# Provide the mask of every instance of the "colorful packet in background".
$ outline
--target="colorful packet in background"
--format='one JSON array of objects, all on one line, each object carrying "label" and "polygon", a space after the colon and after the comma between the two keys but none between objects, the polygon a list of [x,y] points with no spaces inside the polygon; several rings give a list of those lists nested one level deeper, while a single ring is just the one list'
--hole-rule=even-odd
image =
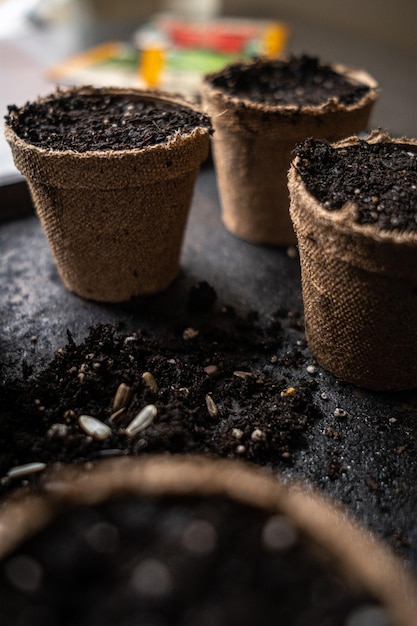
[{"label": "colorful packet in background", "polygon": [[91,84],[95,86],[104,86],[110,84],[117,86],[133,86],[143,88],[156,88],[171,92],[178,92],[192,99],[199,97],[201,79],[204,74],[218,70],[234,60],[259,56],[278,57],[285,52],[289,35],[288,25],[280,21],[226,18],[203,19],[182,18],[160,13],[133,33],[131,42],[110,42],[81,53],[50,69],[48,75],[52,81],[70,85]]}]

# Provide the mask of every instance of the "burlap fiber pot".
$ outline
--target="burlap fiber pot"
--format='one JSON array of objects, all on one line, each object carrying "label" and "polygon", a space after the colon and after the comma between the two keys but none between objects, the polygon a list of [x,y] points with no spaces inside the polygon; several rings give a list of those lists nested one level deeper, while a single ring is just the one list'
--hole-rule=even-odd
[{"label": "burlap fiber pot", "polygon": [[[213,81],[228,69],[206,76],[202,86],[202,96],[205,109],[212,121],[215,132],[213,138],[213,152],[221,199],[223,221],[227,229],[237,236],[250,242],[278,245],[289,245],[296,241],[289,213],[287,177],[292,151],[297,143],[309,137],[324,138],[335,141],[365,129],[373,106],[377,98],[377,83],[366,72],[335,65],[331,67],[353,81],[371,87],[368,92],[357,104],[343,105],[331,99],[319,106],[270,106],[230,96],[225,91],[213,86]],[[242,68],[255,62],[251,61],[240,64]],[[255,61],[260,65],[264,61]]]},{"label": "burlap fiber pot", "polygon": [[[354,221],[355,206],[347,202],[340,210],[328,211],[306,190],[297,169],[297,158],[289,171],[290,211],[299,244],[306,332],[308,344],[317,361],[325,368],[341,379],[372,390],[403,390],[417,387],[417,314],[416,297],[417,275],[417,232],[381,231],[374,225],[360,225]],[[406,139],[392,139],[376,130],[368,136],[367,141],[417,145],[417,141]],[[338,148],[359,142],[355,136],[333,145]]]},{"label": "burlap fiber pot", "polygon": [[97,506],[117,497],[132,495],[136,497],[200,497],[206,499],[218,496],[265,511],[268,515],[283,514],[297,530],[314,543],[315,547],[351,589],[371,593],[389,613],[391,626],[414,626],[417,607],[414,579],[398,559],[366,530],[349,519],[344,510],[318,494],[304,490],[300,484],[284,485],[276,476],[242,463],[198,457],[172,457],[165,455],[139,459],[131,457],[98,461],[93,467],[71,466],[52,469],[43,477],[41,495],[26,496],[18,492],[0,505],[0,559],[4,559],[26,540],[48,527],[59,514],[66,513],[77,506]]},{"label": "burlap fiber pot", "polygon": [[[79,295],[93,300],[115,302],[128,300],[134,296],[153,294],[166,288],[177,277],[183,235],[191,202],[195,180],[202,162],[208,156],[209,142],[209,129],[202,126],[187,134],[179,133],[166,144],[160,144],[141,149],[112,150],[79,152],[68,150],[59,151],[40,148],[24,141],[6,124],[5,135],[11,147],[16,166],[27,179],[35,207],[47,237],[61,277],[67,288]],[[69,90],[68,94],[126,94],[133,100],[143,100],[187,107],[193,106],[176,98],[144,91],[123,89],[96,89],[84,87]]]}]

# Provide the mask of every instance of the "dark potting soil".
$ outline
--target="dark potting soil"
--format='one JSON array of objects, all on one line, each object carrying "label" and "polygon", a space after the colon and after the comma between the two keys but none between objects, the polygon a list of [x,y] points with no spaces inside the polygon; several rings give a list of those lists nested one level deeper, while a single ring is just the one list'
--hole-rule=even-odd
[{"label": "dark potting soil", "polygon": [[349,80],[326,64],[322,64],[318,58],[304,55],[298,57],[292,56],[287,61],[277,60],[266,61],[260,60],[248,65],[237,63],[230,65],[223,71],[213,77],[212,84],[232,96],[271,106],[317,106],[325,103],[331,99],[345,105],[349,105],[359,102],[369,91],[369,87]]},{"label": "dark potting soil", "polygon": [[5,117],[6,122],[22,140],[42,148],[57,150],[72,150],[77,152],[112,150],[139,149],[159,144],[165,144],[174,139],[177,133],[189,134],[197,127],[211,128],[209,118],[193,109],[156,101],[137,100],[127,95],[102,93],[88,94],[79,94],[75,91],[58,91],[42,101],[29,102],[20,108],[14,105],[8,107],[8,113]]},{"label": "dark potting soil", "polygon": [[134,498],[126,496],[92,508],[86,506],[67,511],[47,529],[28,541],[2,563],[0,571],[0,602],[3,626],[26,624],[33,626],[103,626],[145,624],[149,626],[258,626],[303,624],[339,626],[369,624],[387,626],[392,623],[383,608],[368,592],[352,591],[334,568],[334,564],[284,516],[266,512],[219,497]]},{"label": "dark potting soil", "polygon": [[[321,413],[312,398],[317,383],[312,377],[299,380],[295,389],[283,369],[290,358],[294,364],[305,361],[295,348],[290,355],[281,346],[280,320],[276,316],[267,329],[259,328],[254,318],[243,319],[226,307],[218,325],[208,323],[206,327],[178,329],[178,333],[162,338],[143,331],[128,335],[107,324],[94,327],[83,343],[76,345],[70,335],[68,343],[41,373],[31,377],[29,368],[22,379],[5,381],[2,391],[3,399],[0,405],[0,475],[4,477],[1,489],[5,491],[21,484],[22,477],[6,476],[12,468],[30,463],[83,462],[109,456],[163,452],[196,454],[245,459],[263,465],[278,467],[291,462],[293,452],[305,446],[305,434]],[[190,290],[190,304],[203,306],[211,287]],[[149,407],[138,421],[150,424],[130,436],[125,430],[145,407]],[[99,434],[86,430],[84,415],[100,420]],[[31,478],[36,484],[36,475]]]},{"label": "dark potting soil", "polygon": [[380,229],[410,231],[417,230],[417,149],[413,146],[405,144],[379,143],[372,144],[362,141],[354,145],[336,149],[324,140],[309,139],[296,147],[294,154],[299,157],[297,168],[308,191],[315,197],[329,210],[338,210],[347,202],[353,202],[357,208],[356,221],[360,224],[376,224]]}]

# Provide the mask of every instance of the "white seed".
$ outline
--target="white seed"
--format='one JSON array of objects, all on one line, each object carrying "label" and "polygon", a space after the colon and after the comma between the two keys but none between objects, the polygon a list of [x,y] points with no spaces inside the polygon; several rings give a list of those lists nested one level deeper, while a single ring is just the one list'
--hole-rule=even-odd
[{"label": "white seed", "polygon": [[315,374],[317,372],[317,368],[313,365],[309,365],[306,367],[306,371],[311,374]]},{"label": "white seed", "polygon": [[232,435],[235,439],[239,440],[243,437],[244,433],[241,429],[235,428],[233,428],[232,431]]},{"label": "white seed", "polygon": [[245,453],[246,451],[246,447],[243,445],[238,445],[236,448],[236,454],[241,455]]},{"label": "white seed", "polygon": [[255,429],[252,433],[251,435],[251,439],[254,441],[264,441],[266,438],[265,432],[260,429]]},{"label": "white seed", "polygon": [[293,246],[291,246],[287,248],[287,256],[290,258],[296,258],[298,254],[297,248]]},{"label": "white seed", "polygon": [[334,411],[334,416],[337,417],[345,417],[347,416],[347,412],[343,409],[339,407],[337,407]]},{"label": "white seed", "polygon": [[39,462],[32,462],[34,463],[23,464],[25,465],[16,466],[12,468],[6,473],[9,478],[18,478],[40,472],[44,471],[47,467],[45,463]]},{"label": "white seed", "polygon": [[110,427],[99,420],[91,416],[85,415],[81,415],[78,420],[80,426],[85,433],[93,438],[97,440],[105,440],[113,433]]},{"label": "white seed", "polygon": [[125,383],[121,383],[118,387],[115,395],[113,400],[112,407],[113,411],[117,411],[119,409],[128,405],[130,401],[132,391],[130,386],[126,385]]},{"label": "white seed", "polygon": [[126,411],[126,407],[123,407],[119,409],[111,414],[110,418],[109,418],[112,423],[115,420]]},{"label": "white seed", "polygon": [[155,393],[159,392],[158,391],[158,386],[154,377],[151,372],[146,371],[142,374],[142,378],[145,384],[149,389]]},{"label": "white seed", "polygon": [[208,412],[210,416],[210,417],[214,418],[218,416],[218,409],[212,397],[208,394],[206,394],[205,399]]},{"label": "white seed", "polygon": [[125,429],[125,433],[129,436],[133,436],[142,431],[146,429],[153,421],[157,414],[157,409],[155,405],[149,404],[142,409],[130,423]]},{"label": "white seed", "polygon": [[238,370],[233,372],[233,375],[240,378],[245,379],[252,377],[253,377],[253,374],[250,372],[244,371],[240,371]]}]

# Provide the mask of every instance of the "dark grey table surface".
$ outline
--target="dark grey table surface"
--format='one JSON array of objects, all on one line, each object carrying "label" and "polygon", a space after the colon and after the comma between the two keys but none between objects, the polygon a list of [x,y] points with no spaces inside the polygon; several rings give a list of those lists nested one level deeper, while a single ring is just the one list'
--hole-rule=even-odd
[{"label": "dark grey table surface", "polygon": [[[230,304],[242,315],[258,310],[261,324],[266,323],[278,308],[302,311],[302,302],[298,259],[291,250],[252,245],[236,238],[227,232],[222,225],[215,174],[210,164],[203,168],[197,183],[183,249],[181,274],[172,286],[160,295],[120,305],[104,305],[84,300],[67,291],[60,282],[46,241],[37,218],[31,214],[4,222],[0,227],[0,290],[2,301],[0,316],[1,371],[5,379],[22,376],[22,361],[28,361],[36,374],[67,341],[66,332],[69,328],[76,341],[83,341],[91,324],[123,322],[126,332],[145,326],[162,335],[178,323],[187,321],[187,296],[190,286],[204,279],[215,288],[218,295],[217,307]],[[343,384],[319,367],[314,375],[318,383],[314,399],[322,414],[307,434],[306,446],[295,453],[291,463],[282,465],[281,474],[286,478],[296,478],[323,491],[345,505],[350,512],[391,546],[417,572],[417,393],[373,393]],[[291,327],[291,319],[283,320],[284,349],[291,355],[297,349],[302,356],[302,368],[287,367],[287,376],[296,385],[299,380],[311,376],[305,368],[315,362],[304,342],[304,332]],[[328,428],[336,428],[340,436],[336,441],[325,435]],[[346,418],[336,419],[333,412],[338,406],[347,412]],[[340,469],[335,473],[330,470],[335,465]],[[328,400],[321,398],[324,391]]]}]

